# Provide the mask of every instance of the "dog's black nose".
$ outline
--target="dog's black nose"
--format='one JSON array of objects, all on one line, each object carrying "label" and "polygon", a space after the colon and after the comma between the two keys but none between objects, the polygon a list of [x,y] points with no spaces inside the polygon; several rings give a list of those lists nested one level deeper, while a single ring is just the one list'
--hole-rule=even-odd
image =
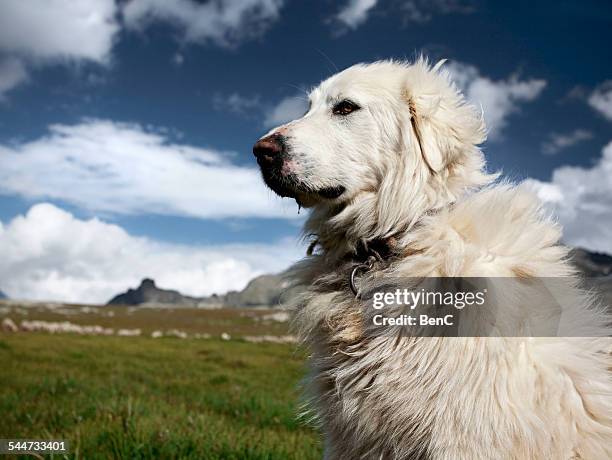
[{"label": "dog's black nose", "polygon": [[260,166],[272,165],[274,163],[279,159],[283,149],[282,137],[276,133],[259,140],[253,147],[253,153],[257,159]]}]

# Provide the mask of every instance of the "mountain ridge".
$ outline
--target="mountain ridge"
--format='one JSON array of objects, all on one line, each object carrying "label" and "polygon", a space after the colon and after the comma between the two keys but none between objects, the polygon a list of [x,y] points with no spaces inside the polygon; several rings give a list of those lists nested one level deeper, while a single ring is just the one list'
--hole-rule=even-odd
[{"label": "mountain ridge", "polygon": [[[208,308],[231,307],[243,308],[266,307],[281,307],[289,299],[300,291],[300,287],[291,287],[286,277],[286,271],[278,274],[264,274],[251,279],[244,289],[230,291],[224,294],[215,294],[204,297],[194,297],[183,295],[179,291],[159,288],[153,279],[147,278],[143,279],[139,287],[114,296],[107,305],[155,305],[162,304]],[[612,304],[612,256],[604,253],[592,252],[582,248],[573,248],[570,252],[570,258],[583,276],[589,280],[588,286],[601,291],[603,297]]]}]

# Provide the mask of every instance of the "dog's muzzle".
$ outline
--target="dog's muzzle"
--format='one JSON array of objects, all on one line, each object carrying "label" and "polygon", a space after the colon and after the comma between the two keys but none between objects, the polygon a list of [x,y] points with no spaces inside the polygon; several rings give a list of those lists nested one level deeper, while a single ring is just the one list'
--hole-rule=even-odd
[{"label": "dog's muzzle", "polygon": [[266,185],[281,197],[287,197],[296,198],[298,193],[317,195],[322,198],[330,199],[335,199],[341,196],[346,190],[343,185],[337,185],[315,189],[306,185],[293,173],[284,169],[285,162],[288,161],[289,156],[286,136],[275,133],[258,140],[253,147],[253,153],[261,170],[262,176]]}]

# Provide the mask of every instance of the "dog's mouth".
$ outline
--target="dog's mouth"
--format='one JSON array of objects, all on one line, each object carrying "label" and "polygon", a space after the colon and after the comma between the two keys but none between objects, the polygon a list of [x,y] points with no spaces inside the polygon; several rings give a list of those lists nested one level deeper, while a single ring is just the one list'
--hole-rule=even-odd
[{"label": "dog's mouth", "polygon": [[283,175],[280,171],[275,168],[261,168],[262,176],[265,183],[268,187],[278,195],[282,197],[286,197],[295,199],[299,201],[304,199],[304,196],[317,197],[329,200],[337,199],[345,193],[346,189],[343,185],[338,185],[320,188],[314,188],[305,184],[294,174]]},{"label": "dog's mouth", "polygon": [[340,197],[346,190],[345,186],[339,185],[334,186],[322,188],[312,192],[324,198],[329,199],[335,199]]}]

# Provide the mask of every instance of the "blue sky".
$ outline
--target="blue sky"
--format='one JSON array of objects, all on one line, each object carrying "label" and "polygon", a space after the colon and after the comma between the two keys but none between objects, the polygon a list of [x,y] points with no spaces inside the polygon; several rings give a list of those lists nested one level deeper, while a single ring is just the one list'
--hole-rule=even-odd
[{"label": "blue sky", "polygon": [[423,52],[433,60],[445,58],[453,75],[470,100],[482,106],[491,132],[483,147],[491,170],[502,170],[516,182],[526,178],[566,227],[566,242],[612,253],[612,138],[612,64],[609,47],[612,37],[612,5],[608,2],[495,2],[448,0],[352,0],[315,2],[272,0],[215,1],[109,0],[58,0],[54,2],[7,0],[0,7],[0,288],[13,297],[100,302],[145,276],[154,276],[161,285],[200,295],[242,287],[251,275],[280,270],[301,255],[302,247],[297,241],[302,220],[294,203],[276,198],[261,185],[251,153],[252,143],[272,126],[302,114],[304,91],[338,70],[358,62],[389,58],[410,59]]}]

